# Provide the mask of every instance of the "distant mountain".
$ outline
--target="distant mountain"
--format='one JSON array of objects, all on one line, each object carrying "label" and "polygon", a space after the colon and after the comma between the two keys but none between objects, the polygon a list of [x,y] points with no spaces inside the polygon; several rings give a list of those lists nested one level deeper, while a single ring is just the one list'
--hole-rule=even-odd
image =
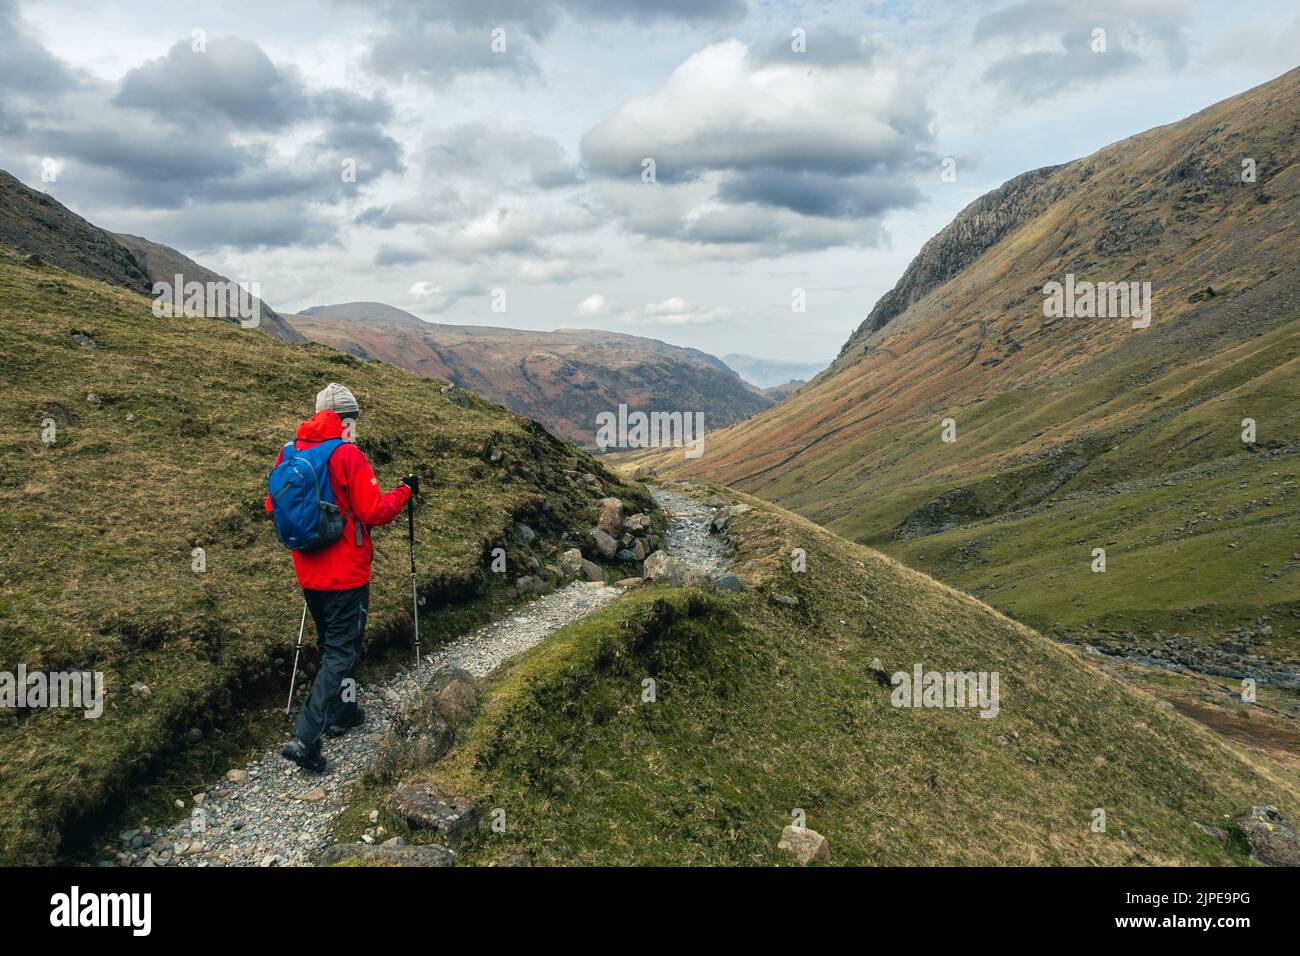
[{"label": "distant mountain", "polygon": [[762,389],[763,394],[779,402],[798,392],[808,382],[801,380],[793,380],[782,384]]},{"label": "distant mountain", "polygon": [[735,353],[730,353],[721,357],[724,363],[739,374],[743,379],[761,389],[767,389],[797,381],[801,382],[808,381],[828,366],[830,362],[807,362],[757,358],[747,355]]},{"label": "distant mountain", "polygon": [[543,423],[557,436],[589,447],[594,443],[597,415],[627,405],[630,411],[703,412],[706,430],[741,421],[773,404],[773,400],[746,383],[722,361],[697,349],[679,347],[653,339],[599,330],[562,329],[550,332],[428,323],[409,313],[381,303],[361,302],[311,307],[286,319],[303,336],[360,357],[381,360],[428,377],[441,378]]},{"label": "distant mountain", "polygon": [[301,310],[297,315],[336,319],[343,319],[356,323],[361,323],[425,328],[431,324],[410,313],[396,307],[376,302],[351,302],[342,304],[314,306]]}]

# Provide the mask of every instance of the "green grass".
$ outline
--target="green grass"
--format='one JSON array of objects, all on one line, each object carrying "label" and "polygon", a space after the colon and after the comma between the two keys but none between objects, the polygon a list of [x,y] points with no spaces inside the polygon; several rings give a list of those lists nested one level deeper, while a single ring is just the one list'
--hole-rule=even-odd
[{"label": "green grass", "polygon": [[[462,850],[461,863],[488,864],[524,851],[538,864],[769,865],[791,862],[775,846],[795,807],[829,840],[834,865],[1245,863],[1241,847],[1223,848],[1193,824],[1220,824],[1253,803],[1271,802],[1291,816],[1300,808],[1294,773],[1240,750],[1083,662],[1077,654],[959,592],[773,506],[745,497],[757,510],[733,519],[738,541],[737,570],[749,589],[738,595],[660,588],[641,590],[554,635],[487,683],[479,712],[449,756],[415,775],[476,799],[486,815],[499,806],[507,814],[504,834],[481,827]],[[967,710],[898,710],[871,666],[877,657],[888,674],[920,664],[935,670],[997,670],[1001,680],[1001,713],[989,720]],[[796,546],[807,550],[808,572],[792,574],[788,553]],[[354,840],[366,824],[360,812],[339,831]],[[1092,810],[1106,809],[1107,832],[1091,832]],[[798,595],[797,609],[772,603],[772,592]],[[642,702],[643,680],[656,680],[657,701]],[[390,831],[421,840],[386,815],[380,818]],[[369,792],[356,807],[378,806],[383,793]]]},{"label": "green grass", "polygon": [[[1154,482],[1137,492],[1068,498],[1046,508],[996,521],[984,521],[944,533],[897,544],[890,549],[894,555],[992,603],[1034,627],[1055,632],[1127,631],[1140,635],[1177,633],[1209,641],[1221,639],[1229,628],[1269,620],[1275,634],[1260,645],[1263,653],[1278,660],[1300,661],[1300,564],[1292,556],[1300,547],[1296,514],[1299,498],[1295,472],[1279,471],[1280,462],[1245,452],[1206,474]],[[1092,548],[1106,549],[1107,572],[1092,572]]]},{"label": "green grass", "polygon": [[[580,476],[592,472],[634,509],[652,507],[644,489],[617,481],[596,462],[527,421],[471,396],[463,408],[441,394],[442,383],[316,346],[291,346],[226,323],[200,319],[155,319],[145,297],[46,267],[34,269],[0,249],[0,401],[7,410],[0,434],[0,669],[104,671],[106,711],[97,721],[58,709],[0,715],[0,863],[42,863],[60,858],[64,840],[123,801],[197,781],[231,751],[253,745],[257,715],[286,689],[301,601],[290,563],[262,508],[266,473],[325,383],[340,379],[356,392],[365,411],[358,439],[386,489],[409,469],[420,473],[425,491],[417,511],[418,556],[427,645],[489,614],[504,585],[487,570],[491,547],[506,546],[511,579],[565,533],[582,533],[595,519],[595,505]],[[404,519],[374,533],[376,550],[368,639],[373,650],[410,641],[409,578]],[[507,537],[514,521],[526,521],[543,536],[530,551]],[[191,571],[191,551],[206,549],[207,573]],[[56,420],[56,443],[42,442],[42,421]],[[70,336],[75,329],[93,337],[96,349],[81,348]],[[136,681],[152,689],[147,701],[129,692]]]}]

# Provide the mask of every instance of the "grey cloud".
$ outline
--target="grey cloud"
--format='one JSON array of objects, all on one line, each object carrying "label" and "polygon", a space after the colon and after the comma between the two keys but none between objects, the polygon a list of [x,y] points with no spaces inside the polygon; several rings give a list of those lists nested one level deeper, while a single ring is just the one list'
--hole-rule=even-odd
[{"label": "grey cloud", "polygon": [[17,14],[16,3],[11,0],[0,0],[0,93],[13,92],[28,94],[48,94],[66,91],[80,84],[80,80],[76,73],[48,52],[28,31]]},{"label": "grey cloud", "polygon": [[[584,134],[580,149],[590,171],[606,178],[600,185],[615,217],[631,232],[652,238],[712,247],[743,257],[877,241],[880,217],[892,210],[915,205],[920,197],[913,176],[933,163],[931,117],[922,86],[885,54],[845,34],[829,33],[824,65],[810,70],[806,61],[788,62],[768,47],[755,54],[734,40],[701,50],[678,67],[661,90],[634,100]],[[645,157],[655,161],[656,184],[639,183]]]},{"label": "grey cloud", "polygon": [[881,215],[891,209],[914,206],[921,198],[920,191],[909,182],[893,178],[864,176],[840,177],[805,171],[790,172],[778,169],[765,168],[749,171],[723,181],[718,191],[718,198],[729,203],[752,203],[789,209],[802,215],[838,219],[857,219]]},{"label": "grey cloud", "polygon": [[831,25],[814,25],[805,27],[804,52],[796,52],[793,48],[793,36],[787,34],[750,50],[751,61],[757,66],[781,63],[789,65],[825,68],[853,65],[864,65],[871,60],[877,49],[875,42],[867,37],[846,33]]},{"label": "grey cloud", "polygon": [[315,207],[292,200],[277,199],[266,201],[197,204],[178,217],[162,211],[140,214],[131,218],[132,230],[195,255],[227,248],[246,250],[294,247],[317,247],[336,243],[337,227],[331,218]]},{"label": "grey cloud", "polygon": [[404,248],[386,244],[381,244],[374,257],[374,264],[381,267],[396,265],[407,265],[419,263],[428,259],[428,255],[421,250]]},{"label": "grey cloud", "polygon": [[[1181,4],[1150,0],[1126,3],[1110,0],[1084,5],[1058,0],[1025,0],[981,17],[972,32],[975,42],[1010,44],[1013,50],[997,59],[985,70],[984,78],[1018,100],[1035,101],[1073,88],[1102,81],[1135,70],[1150,58],[1150,50],[1159,47],[1168,66],[1179,69],[1188,61],[1186,34],[1188,10]],[[1092,50],[1093,29],[1105,29],[1106,50],[1100,53]],[[1022,50],[1013,47],[1039,40],[1039,48]],[[1052,40],[1056,49],[1040,49],[1043,38]]]},{"label": "grey cloud", "polygon": [[521,37],[512,37],[507,32],[505,51],[492,51],[489,31],[460,28],[443,23],[426,22],[407,25],[382,33],[375,38],[364,59],[364,66],[376,75],[392,80],[411,79],[438,85],[461,73],[492,72],[514,75],[521,78],[539,78],[540,71],[532,55],[533,45]]},{"label": "grey cloud", "polygon": [[497,128],[484,123],[471,123],[434,131],[426,140],[424,155],[427,172],[437,179],[451,175],[471,175],[479,179],[490,178],[500,185],[517,185],[527,182],[544,190],[577,184],[581,179],[578,165],[567,157],[561,145],[554,138],[522,130]]},{"label": "grey cloud", "polygon": [[[372,37],[364,62],[371,72],[390,79],[414,80],[439,86],[462,74],[495,73],[520,79],[540,79],[541,73],[534,56],[534,44],[548,36],[563,16],[582,21],[646,23],[660,21],[696,23],[729,21],[742,17],[748,9],[744,0],[525,0],[425,0],[417,2],[391,0],[377,7],[386,24]],[[490,30],[505,29],[506,51],[497,53],[490,48]]]},{"label": "grey cloud", "polygon": [[166,54],[129,71],[123,78],[115,101],[118,105],[143,109],[179,124],[222,121],[240,129],[280,130],[313,114],[311,101],[296,76],[278,68],[256,44],[234,37],[210,38],[204,52],[194,52],[189,41],[177,41]]}]

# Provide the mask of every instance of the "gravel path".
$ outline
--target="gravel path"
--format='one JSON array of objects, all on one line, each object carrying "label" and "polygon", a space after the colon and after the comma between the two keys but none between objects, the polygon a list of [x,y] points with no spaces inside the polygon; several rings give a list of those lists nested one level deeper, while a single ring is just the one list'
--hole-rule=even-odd
[{"label": "gravel path", "polygon": [[[309,865],[330,842],[335,819],[348,805],[349,794],[399,708],[416,697],[418,687],[410,672],[404,669],[377,688],[360,690],[360,701],[367,714],[364,725],[340,738],[325,738],[324,751],[331,768],[323,775],[308,774],[279,756],[279,744],[194,798],[190,818],[169,826],[120,832],[117,855],[99,865],[154,866],[278,866]],[[435,669],[452,664],[482,678],[506,660],[538,644],[555,631],[618,599],[622,590],[588,582],[573,582],[425,655],[425,679]],[[655,488],[654,497],[672,519],[664,545],[669,553],[709,573],[725,567],[726,557],[721,541],[708,530],[713,511],[702,503],[679,492]]]},{"label": "gravel path", "polygon": [[722,570],[727,564],[727,555],[718,536],[710,534],[709,527],[714,511],[699,500],[677,491],[652,486],[651,491],[657,503],[672,520],[666,535],[665,549],[668,553],[705,572],[712,573]]}]

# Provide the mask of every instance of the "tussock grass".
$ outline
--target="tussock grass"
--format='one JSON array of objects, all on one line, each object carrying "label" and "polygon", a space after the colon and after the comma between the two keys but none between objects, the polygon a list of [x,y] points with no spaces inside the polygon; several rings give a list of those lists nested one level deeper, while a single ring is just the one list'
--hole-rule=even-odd
[{"label": "tussock grass", "polygon": [[[0,429],[0,669],[105,671],[107,705],[98,721],[61,710],[0,714],[0,862],[45,863],[59,858],[61,838],[113,802],[147,787],[169,763],[228,738],[247,742],[247,717],[285,692],[302,602],[291,565],[262,508],[266,473],[325,383],[339,379],[354,389],[364,409],[358,440],[387,488],[409,469],[421,474],[425,492],[417,510],[418,558],[426,645],[479,619],[501,594],[485,559],[492,546],[506,545],[512,575],[527,573],[528,551],[507,536],[515,521],[526,521],[548,539],[587,528],[595,507],[580,478],[589,471],[636,509],[652,508],[644,489],[620,483],[597,463],[528,421],[470,395],[461,405],[441,394],[442,383],[316,346],[292,346],[217,320],[153,318],[146,297],[46,267],[32,268],[0,249],[0,402],[6,410]],[[368,639],[374,649],[410,640],[410,586],[404,518],[377,532]],[[56,421],[57,442],[47,446],[40,435],[44,418]],[[206,549],[207,573],[190,570],[195,547]],[[97,347],[84,349],[70,335],[76,330],[92,337]],[[129,691],[136,681],[151,688],[147,700]]]}]

